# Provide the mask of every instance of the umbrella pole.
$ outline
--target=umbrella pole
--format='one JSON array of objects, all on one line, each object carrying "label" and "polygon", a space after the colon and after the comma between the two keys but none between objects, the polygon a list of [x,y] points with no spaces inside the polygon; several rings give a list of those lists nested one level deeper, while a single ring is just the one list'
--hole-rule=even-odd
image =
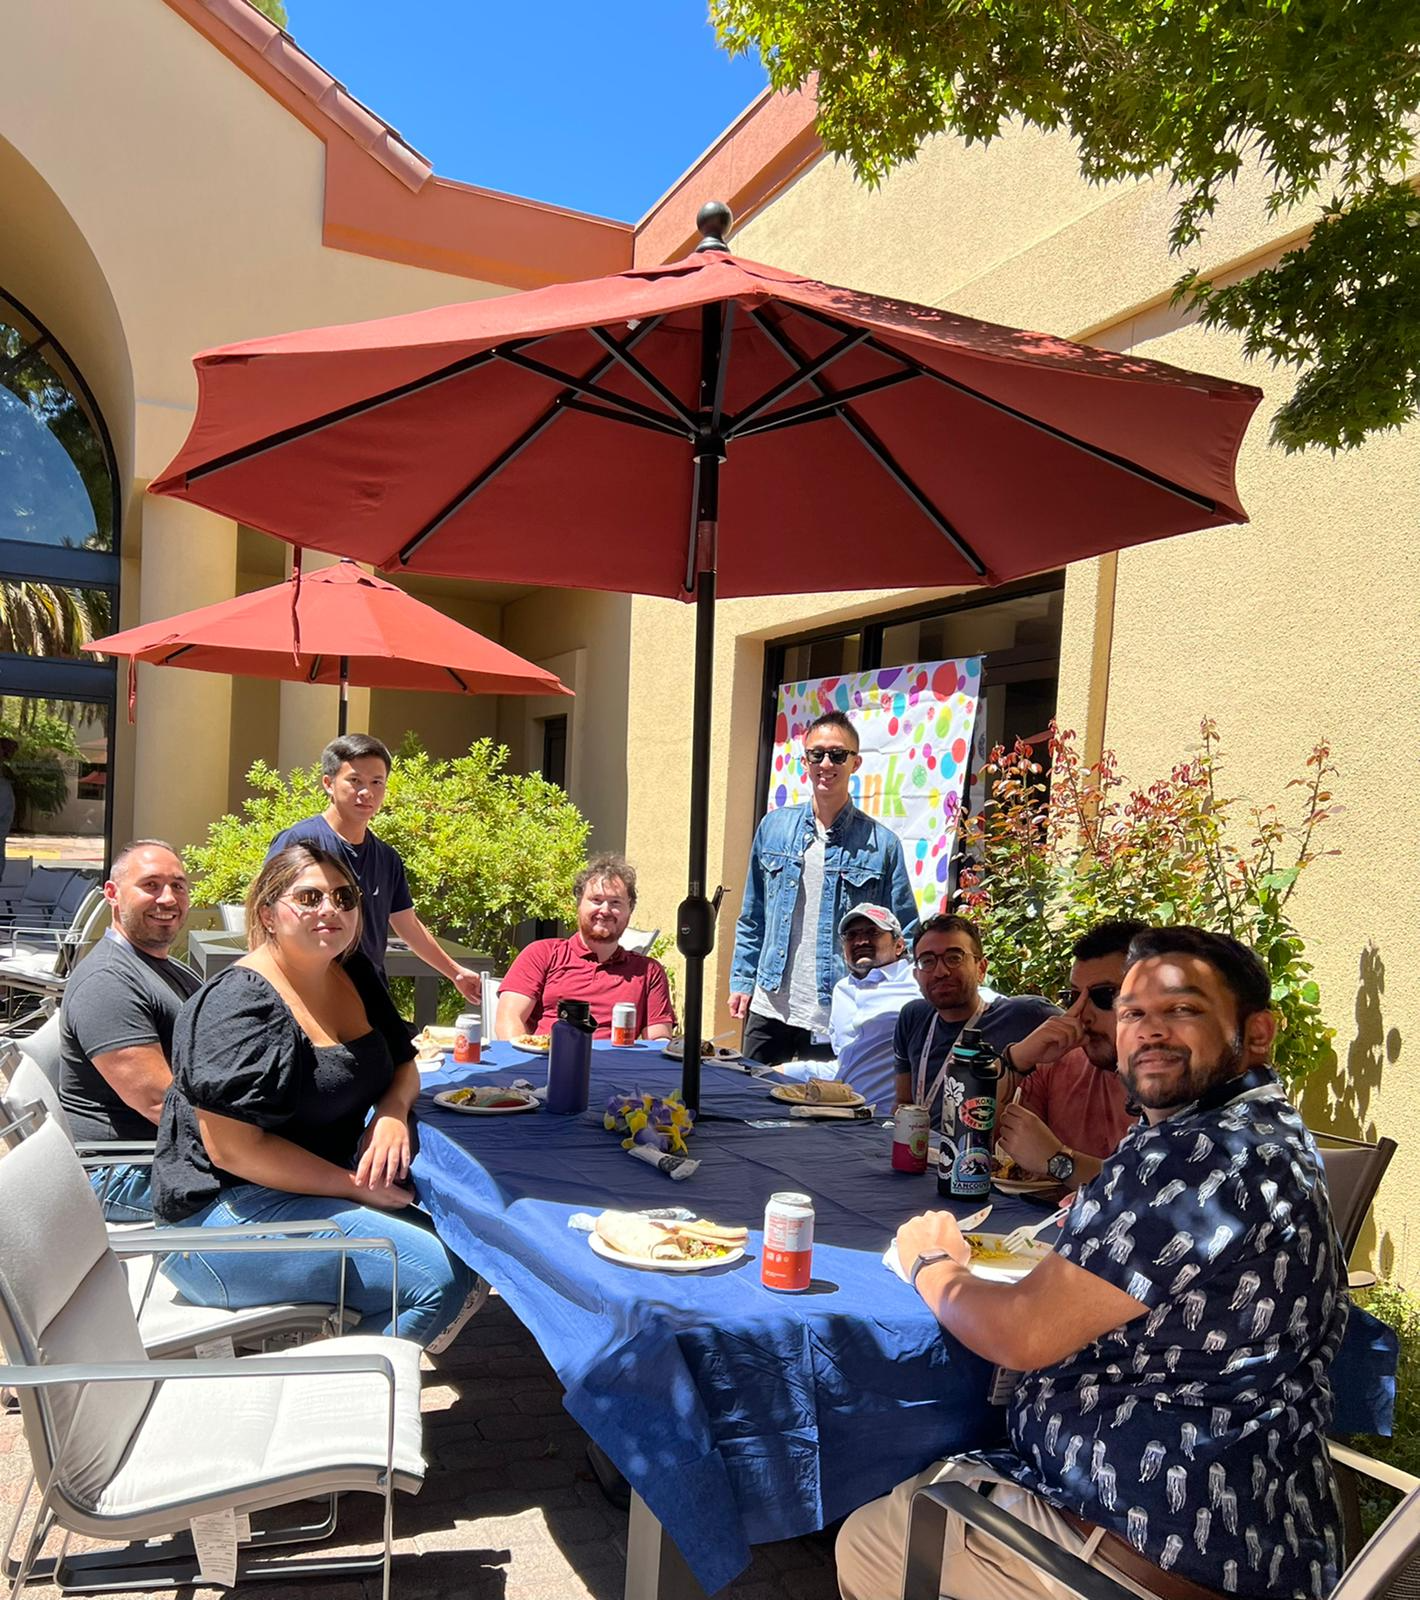
[{"label": "umbrella pole", "polygon": [[700,1044],[703,1034],[704,963],[714,946],[714,912],[705,892],[707,867],[716,578],[713,570],[700,572],[697,581],[695,654],[693,695],[688,892],[678,911],[678,948],[687,960],[683,1026],[682,1098],[689,1108],[699,1108],[701,1069]]},{"label": "umbrella pole", "polygon": [[340,678],[339,691],[338,736],[342,737],[346,734],[348,722],[349,670],[349,656],[341,656],[339,663]]}]

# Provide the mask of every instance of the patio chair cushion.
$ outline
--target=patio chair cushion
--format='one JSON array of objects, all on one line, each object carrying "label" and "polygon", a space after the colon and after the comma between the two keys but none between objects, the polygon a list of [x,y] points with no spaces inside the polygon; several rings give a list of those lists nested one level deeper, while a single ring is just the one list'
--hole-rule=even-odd
[{"label": "patio chair cushion", "polygon": [[[311,1375],[297,1378],[184,1380],[160,1385],[119,1470],[88,1504],[100,1516],[128,1517],[207,1499],[259,1505],[269,1498],[262,1486],[281,1485],[281,1500],[290,1499],[293,1483],[308,1477],[317,1487],[345,1468],[358,1477],[383,1470],[386,1453],[388,1387],[383,1377],[372,1374]],[[416,1488],[424,1473],[419,1409],[420,1347],[409,1340],[356,1335],[332,1342],[318,1342],[282,1355],[315,1361],[331,1355],[381,1354],[392,1360],[396,1379],[394,1458],[397,1487]],[[208,1454],[193,1446],[203,1439],[222,1442]],[[270,1358],[253,1354],[242,1361],[257,1364]]]},{"label": "patio chair cushion", "polygon": [[[48,1118],[33,1134],[0,1154],[0,1344],[12,1360],[51,1363],[143,1360],[145,1352],[130,1305],[125,1270],[108,1249],[108,1236],[96,1198],[64,1129]],[[37,1406],[47,1419],[49,1440],[69,1439],[64,1480],[72,1494],[94,1494],[113,1477],[152,1396],[152,1384],[137,1382],[78,1387],[64,1386],[22,1396],[22,1410]],[[41,1482],[47,1481],[48,1463],[35,1458],[35,1471]],[[35,1439],[37,1417],[26,1416],[26,1434]]]},{"label": "patio chair cushion", "polygon": [[[237,1346],[258,1343],[270,1334],[317,1333],[333,1320],[334,1308],[327,1304],[284,1304],[234,1309],[198,1306],[184,1298],[178,1289],[159,1271],[149,1284],[151,1257],[135,1256],[126,1261],[130,1298],[136,1314],[142,1304],[139,1326],[146,1351],[155,1358],[191,1352],[196,1344],[230,1337]],[[348,1322],[357,1320],[353,1312],[346,1312]]]},{"label": "patio chair cushion", "polygon": [[[89,880],[71,869],[35,867],[30,875],[15,911],[15,925],[23,929],[63,929],[68,927],[78,903],[86,896],[91,886]],[[68,904],[66,892],[71,899],[77,885],[78,901]]]},{"label": "patio chair cushion", "polygon": [[72,1146],[74,1137],[67,1113],[61,1103],[56,1085],[28,1052],[26,1040],[22,1045],[19,1060],[11,1069],[9,1081],[0,1098],[0,1103],[9,1117],[16,1117],[27,1107],[35,1103],[43,1104],[48,1115],[59,1127]]}]

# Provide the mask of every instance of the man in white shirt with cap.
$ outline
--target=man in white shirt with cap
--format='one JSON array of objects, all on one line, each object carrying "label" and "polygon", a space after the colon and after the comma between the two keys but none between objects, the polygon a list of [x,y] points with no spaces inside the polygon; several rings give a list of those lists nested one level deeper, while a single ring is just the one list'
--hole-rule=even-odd
[{"label": "man in white shirt with cap", "polygon": [[838,932],[848,972],[834,987],[831,1003],[829,1035],[838,1064],[836,1076],[885,1111],[891,1110],[894,1084],[894,1028],[903,1006],[920,995],[897,916],[888,907],[863,903],[851,909],[839,922]]}]

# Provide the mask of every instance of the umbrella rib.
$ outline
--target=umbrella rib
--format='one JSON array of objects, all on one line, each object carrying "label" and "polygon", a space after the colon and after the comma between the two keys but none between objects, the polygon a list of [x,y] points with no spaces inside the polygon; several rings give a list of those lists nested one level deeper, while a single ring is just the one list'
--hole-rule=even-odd
[{"label": "umbrella rib", "polygon": [[[986,577],[987,569],[984,562],[925,493],[902,468],[872,430],[842,406],[840,400],[839,408],[832,413],[852,433],[899,487],[948,541],[978,576]],[[759,311],[750,313],[766,335],[787,358],[802,363],[803,357],[787,334],[775,326]],[[818,377],[809,380],[826,397],[838,398]]]},{"label": "umbrella rib", "polygon": [[663,435],[669,435],[679,440],[684,438],[683,431],[661,423],[653,423],[638,416],[609,409],[575,397],[565,398],[559,396],[553,403],[560,408],[618,423],[637,427]]},{"label": "umbrella rib", "polygon": [[662,413],[604,388],[594,382],[577,378],[552,366],[516,352],[503,352],[501,358],[510,364],[549,379],[575,394],[588,396],[661,428],[677,437],[685,437],[688,429],[675,427],[671,418]]},{"label": "umbrella rib", "polygon": [[[184,475],[185,483],[189,485],[195,481],[398,400],[445,382],[489,363],[501,353],[495,348],[459,360],[446,367],[383,392],[282,430],[188,469]],[[541,337],[516,341],[501,352],[540,342]]]},{"label": "umbrella rib", "polygon": [[673,391],[612,337],[608,330],[602,327],[592,326],[587,331],[617,361],[634,375],[682,420],[688,429],[695,428],[696,420],[691,410],[683,404]]},{"label": "umbrella rib", "polygon": [[462,692],[469,693],[467,682],[453,669],[446,666],[445,670],[457,685]]},{"label": "umbrella rib", "polygon": [[[456,495],[417,533],[400,548],[397,558],[400,564],[406,566],[419,549],[453,516],[557,420],[573,397],[569,390],[556,397],[540,417],[509,445],[462,490]],[[643,321],[626,340],[624,347],[629,349],[660,325],[663,317],[657,316]],[[586,381],[596,382],[614,362],[609,354],[590,369]]]},{"label": "umbrella rib", "polygon": [[852,330],[836,345],[802,366],[726,422],[725,434],[728,439],[736,437],[750,420],[872,337],[868,329]]},{"label": "umbrella rib", "polygon": [[[1189,489],[1124,457],[1095,445],[944,374],[871,337],[866,346],[876,353],[897,359],[933,381],[1098,460],[1176,496],[1202,510],[1216,512],[1221,509],[1216,501]],[[800,313],[829,327],[838,328],[844,326],[831,318],[804,307],[795,306]]]},{"label": "umbrella rib", "polygon": [[918,378],[921,374],[910,370],[902,370],[841,391],[834,391],[817,400],[778,412],[738,431],[732,429],[726,437],[735,439],[744,438],[820,419],[849,402]]}]

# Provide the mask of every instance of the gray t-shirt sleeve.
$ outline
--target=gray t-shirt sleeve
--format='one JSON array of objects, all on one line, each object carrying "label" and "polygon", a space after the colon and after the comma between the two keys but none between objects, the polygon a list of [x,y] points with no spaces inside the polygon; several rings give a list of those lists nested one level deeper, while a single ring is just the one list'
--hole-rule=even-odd
[{"label": "gray t-shirt sleeve", "polygon": [[78,1045],[90,1060],[103,1053],[137,1046],[162,1044],[154,998],[143,985],[135,983],[130,975],[108,964],[86,973],[80,965],[63,1000],[64,1019]]}]

